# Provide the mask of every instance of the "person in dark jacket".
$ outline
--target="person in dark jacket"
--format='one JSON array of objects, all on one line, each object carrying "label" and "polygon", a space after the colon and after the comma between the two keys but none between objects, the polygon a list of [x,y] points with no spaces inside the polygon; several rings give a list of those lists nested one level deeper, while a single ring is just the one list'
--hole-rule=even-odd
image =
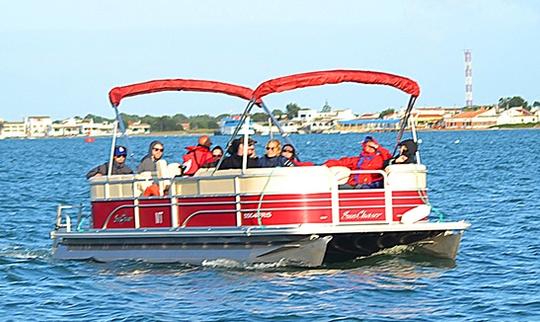
[{"label": "person in dark jacket", "polygon": [[162,158],[164,150],[164,146],[161,142],[156,140],[150,143],[148,154],[142,158],[140,163],[137,168],[137,173],[140,173],[148,171],[152,172],[156,172],[156,162]]},{"label": "person in dark jacket", "polygon": [[220,146],[215,146],[211,151],[213,156],[213,160],[207,162],[200,167],[205,168],[212,168],[216,167],[217,164],[221,158],[223,156],[224,152],[223,148]]},{"label": "person in dark jacket", "polygon": [[398,147],[399,149],[399,155],[388,160],[388,165],[393,164],[407,164],[416,163],[416,153],[418,149],[418,144],[411,139],[407,139],[399,143]]},{"label": "person in dark jacket", "polygon": [[[113,159],[111,175],[133,174],[133,172],[125,163],[127,155],[127,149],[123,146],[116,146],[114,150],[114,155]],[[98,176],[108,175],[109,162],[107,162],[94,168],[87,173],[86,178],[89,179],[93,177]]]},{"label": "person in dark jacket", "polygon": [[281,144],[279,140],[273,139],[269,140],[266,146],[266,152],[264,156],[258,159],[258,166],[262,168],[285,167],[290,167],[294,166],[294,163],[285,157],[280,155],[281,153]]},{"label": "person in dark jacket", "polygon": [[[362,149],[357,157],[345,157],[338,160],[328,160],[323,164],[329,167],[336,166],[343,166],[353,170],[383,170],[385,161],[391,158],[391,153],[386,149],[378,144],[378,143],[372,136],[366,136],[362,143]],[[351,174],[346,185],[341,185],[340,189],[366,189],[383,188],[383,178],[380,174],[374,173],[367,173],[365,174]]]},{"label": "person in dark jacket", "polygon": [[[238,138],[233,140],[230,146],[227,150],[229,156],[225,158],[219,168],[219,170],[230,169],[241,169],[242,167],[244,146],[243,142],[244,142],[243,138]],[[250,138],[248,142],[248,147],[247,168],[255,168],[259,167],[255,153],[255,145],[257,142]]]}]

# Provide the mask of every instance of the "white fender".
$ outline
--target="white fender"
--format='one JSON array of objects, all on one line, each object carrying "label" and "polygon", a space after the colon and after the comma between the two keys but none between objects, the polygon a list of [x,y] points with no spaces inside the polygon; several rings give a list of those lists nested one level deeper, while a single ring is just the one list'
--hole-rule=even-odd
[{"label": "white fender", "polygon": [[401,223],[406,224],[411,224],[428,217],[431,211],[431,207],[427,205],[423,204],[409,210],[402,215],[401,219]]}]

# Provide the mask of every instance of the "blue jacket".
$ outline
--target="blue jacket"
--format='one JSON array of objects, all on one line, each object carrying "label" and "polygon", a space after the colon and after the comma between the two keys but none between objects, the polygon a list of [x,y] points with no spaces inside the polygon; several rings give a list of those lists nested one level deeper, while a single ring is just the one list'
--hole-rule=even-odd
[{"label": "blue jacket", "polygon": [[291,162],[291,161],[286,158],[282,156],[270,157],[272,158],[265,156],[259,158],[258,161],[258,167],[264,168],[281,167],[290,167],[295,165]]}]

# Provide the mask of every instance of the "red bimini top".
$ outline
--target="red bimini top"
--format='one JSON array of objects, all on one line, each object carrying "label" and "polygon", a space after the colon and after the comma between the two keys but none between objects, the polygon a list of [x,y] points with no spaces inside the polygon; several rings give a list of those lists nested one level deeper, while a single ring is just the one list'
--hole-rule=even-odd
[{"label": "red bimini top", "polygon": [[387,73],[379,72],[355,70],[331,70],[327,71],[320,71],[297,74],[276,78],[262,83],[256,88],[253,94],[253,98],[259,100],[268,94],[287,91],[300,88],[330,84],[336,84],[346,82],[352,82],[366,84],[374,84],[391,86],[411,95],[415,97],[419,96],[420,92],[420,88],[416,82],[410,79],[400,76]]},{"label": "red bimini top", "polygon": [[[250,101],[253,97],[253,90],[249,88],[237,85],[215,81],[184,79],[167,79],[165,80],[156,80],[124,86],[111,89],[109,93],[109,99],[113,107],[117,107],[123,98],[132,96],[165,91],[184,91],[207,92],[220,93],[237,97]],[[259,99],[256,103],[260,103]]]}]

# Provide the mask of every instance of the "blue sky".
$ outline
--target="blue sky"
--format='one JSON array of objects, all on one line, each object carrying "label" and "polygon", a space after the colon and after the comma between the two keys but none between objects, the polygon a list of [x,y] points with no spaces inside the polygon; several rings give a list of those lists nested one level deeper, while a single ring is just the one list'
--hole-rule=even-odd
[{"label": "blue sky", "polygon": [[[521,95],[529,101],[540,100],[540,41],[540,2],[522,1],[233,1],[2,1],[0,5],[0,83],[0,119],[17,120],[28,115],[49,115],[56,119],[89,113],[113,116],[106,94],[112,87],[159,78],[193,78],[219,80],[254,87],[266,79],[306,71],[341,68],[385,71],[406,76],[418,81],[422,90],[418,106],[464,106],[464,49],[472,49],[474,104],[491,104],[503,96]],[[295,102],[302,106],[319,108],[327,101],[335,108],[351,108],[357,113],[382,110],[387,107],[400,107],[408,102],[405,94],[388,88],[347,84],[307,89],[267,96],[269,107],[283,109],[288,102]],[[124,112],[156,115],[182,113],[189,115],[240,112],[245,104],[241,100],[225,96],[183,92],[156,94],[126,99],[120,107]]]}]

